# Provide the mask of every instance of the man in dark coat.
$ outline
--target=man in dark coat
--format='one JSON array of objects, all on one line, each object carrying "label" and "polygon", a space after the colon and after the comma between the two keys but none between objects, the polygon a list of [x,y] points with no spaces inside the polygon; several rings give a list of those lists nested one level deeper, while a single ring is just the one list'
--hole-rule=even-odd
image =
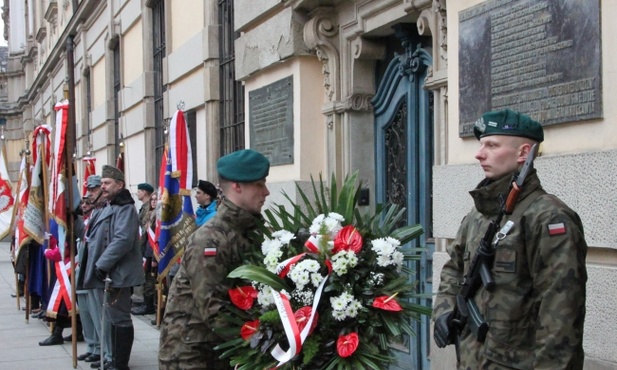
[{"label": "man in dark coat", "polygon": [[102,170],[101,189],[106,205],[92,216],[86,235],[87,246],[84,257],[83,276],[83,288],[88,289],[98,289],[100,293],[105,287],[105,278],[111,279],[109,291],[102,293],[109,295],[103,314],[111,324],[111,351],[113,357],[111,369],[129,369],[128,365],[134,337],[134,330],[131,317],[131,287],[144,284],[144,276],[142,266],[142,255],[139,243],[139,218],[130,192],[126,189],[123,172],[112,166],[105,165]]}]

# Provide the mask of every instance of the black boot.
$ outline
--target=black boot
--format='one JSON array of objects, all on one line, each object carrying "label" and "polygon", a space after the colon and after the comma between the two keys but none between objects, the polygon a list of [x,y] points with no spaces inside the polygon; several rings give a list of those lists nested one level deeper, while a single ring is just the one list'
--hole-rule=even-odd
[{"label": "black boot", "polygon": [[153,314],[156,312],[154,302],[154,296],[149,296],[151,297],[144,296],[144,304],[135,308],[130,311],[134,315],[146,315]]},{"label": "black boot", "polygon": [[134,337],[134,326],[125,327],[115,326],[112,325],[112,349],[113,361],[110,370],[130,370],[128,365],[131,353]]},{"label": "black boot", "polygon": [[51,336],[44,340],[40,342],[39,343],[40,346],[46,346],[63,344],[64,342],[62,335],[63,329],[63,328],[57,325],[55,325],[53,330]]}]

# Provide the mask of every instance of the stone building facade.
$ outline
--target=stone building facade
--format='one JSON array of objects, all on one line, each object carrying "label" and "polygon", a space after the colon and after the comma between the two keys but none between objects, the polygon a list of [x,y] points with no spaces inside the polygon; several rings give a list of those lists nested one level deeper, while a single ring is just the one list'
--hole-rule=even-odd
[{"label": "stone building facade", "polygon": [[[77,138],[76,158],[95,155],[97,170],[125,150],[128,186],[135,193],[138,182],[155,182],[166,126],[181,102],[192,134],[196,178],[215,179],[215,162],[220,155],[246,146],[266,152],[274,163],[268,179],[272,202],[285,204],[281,189],[294,198],[296,185],[307,186],[312,176],[358,172],[368,193],[367,208],[388,200],[408,208],[407,223],[422,223],[426,232],[420,243],[428,249],[416,268],[420,292],[431,293],[437,289],[440,269],[446,258],[446,244],[453,238],[462,217],[473,204],[467,194],[483,176],[473,156],[478,144],[474,138],[461,134],[467,87],[459,68],[468,56],[460,41],[485,31],[464,29],[465,18],[511,6],[546,9],[549,2],[537,0],[234,0],[110,0],[37,1],[4,0],[4,17],[9,50],[7,71],[8,103],[2,106],[11,172],[16,175],[20,148],[39,122],[53,123],[53,105],[65,97],[67,87],[67,39],[74,43]],[[601,113],[592,119],[575,119],[546,126],[546,140],[537,164],[544,186],[570,204],[582,217],[588,243],[588,302],[585,335],[586,369],[617,369],[617,358],[610,338],[617,336],[617,322],[611,314],[617,305],[617,229],[612,224],[617,215],[614,179],[617,160],[617,105],[612,91],[617,74],[611,62],[615,52],[606,46],[617,24],[609,21],[617,8],[610,3],[594,0],[586,3],[596,5],[601,53],[587,57],[602,68],[596,77],[603,89],[596,99]],[[437,350],[432,343],[429,321],[425,318],[416,327],[418,335],[396,345],[401,369],[453,369],[454,356],[452,350]],[[584,21],[589,15],[583,12],[569,16]]]}]

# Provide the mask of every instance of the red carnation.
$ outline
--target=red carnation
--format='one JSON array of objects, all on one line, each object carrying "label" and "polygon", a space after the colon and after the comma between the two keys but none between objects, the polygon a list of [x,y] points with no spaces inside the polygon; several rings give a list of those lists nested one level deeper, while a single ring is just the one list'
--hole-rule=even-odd
[{"label": "red carnation", "polygon": [[253,306],[255,298],[257,297],[257,293],[256,289],[252,286],[246,286],[242,287],[238,287],[235,289],[229,289],[228,292],[230,296],[232,303],[237,307],[244,310],[248,310]]},{"label": "red carnation", "polygon": [[[294,314],[295,319],[298,326],[299,331],[302,332],[309,320],[312,312],[312,307],[306,306],[296,311]],[[312,322],[311,327],[309,331],[309,336],[313,331],[317,325],[318,317],[318,313],[316,312]]]},{"label": "red carnation", "polygon": [[398,293],[391,296],[382,296],[375,298],[374,302],[373,302],[372,306],[384,310],[397,312],[402,311],[402,308],[398,302],[394,298]]},{"label": "red carnation", "polygon": [[335,254],[341,251],[352,251],[357,254],[360,252],[363,244],[363,239],[359,232],[354,226],[349,225],[342,228],[339,232],[334,240],[334,244],[333,253]]},{"label": "red carnation", "polygon": [[260,322],[259,320],[253,320],[255,321],[250,321],[245,323],[241,328],[240,333],[241,337],[245,340],[247,340],[258,330]]},{"label": "red carnation", "polygon": [[337,352],[339,356],[345,358],[351,356],[356,350],[359,344],[359,338],[357,333],[353,332],[344,336],[340,336],[337,341]]}]

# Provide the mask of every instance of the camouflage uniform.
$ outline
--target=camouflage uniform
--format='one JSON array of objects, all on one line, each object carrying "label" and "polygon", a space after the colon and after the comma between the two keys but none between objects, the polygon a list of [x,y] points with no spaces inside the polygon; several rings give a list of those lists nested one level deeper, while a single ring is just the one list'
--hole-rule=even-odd
[{"label": "camouflage uniform", "polygon": [[[159,355],[159,369],[221,369],[230,368],[228,362],[217,358],[219,354],[211,349],[231,338],[223,338],[212,332],[214,328],[226,326],[226,322],[217,317],[218,310],[229,302],[228,289],[231,288],[228,273],[243,264],[243,254],[255,246],[248,237],[249,232],[257,228],[257,217],[247,212],[228,200],[224,200],[219,207],[216,216],[190,236],[180,269],[173,281],[168,298],[165,315],[161,327]],[[215,254],[206,256],[204,248],[216,248]]]},{"label": "camouflage uniform", "polygon": [[[490,327],[484,343],[479,343],[466,326],[460,336],[460,369],[582,369],[584,357],[582,346],[587,274],[585,264],[587,247],[584,237],[582,224],[577,214],[556,197],[543,191],[535,170],[532,170],[526,179],[517,206],[528,196],[538,197],[526,208],[515,210],[513,216],[505,216],[501,226],[509,219],[515,222],[514,227],[498,245],[492,272],[496,284],[493,293],[480,287],[473,299]],[[501,196],[507,192],[511,175],[491,183],[486,180],[470,193],[476,206],[464,219],[454,241],[447,250],[451,258],[445,265],[441,274],[441,283],[433,311],[434,319],[451,311],[463,277],[490,222],[497,214]],[[549,234],[549,225],[553,226],[553,232]]]}]

